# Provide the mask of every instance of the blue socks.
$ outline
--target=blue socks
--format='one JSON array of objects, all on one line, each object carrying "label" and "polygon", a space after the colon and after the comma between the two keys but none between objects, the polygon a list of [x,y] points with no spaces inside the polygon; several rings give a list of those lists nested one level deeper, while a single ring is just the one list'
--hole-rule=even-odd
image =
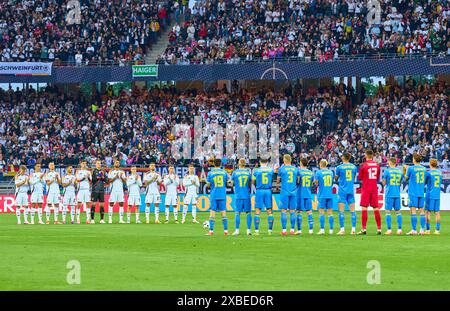
[{"label": "blue socks", "polygon": [[254,224],[255,230],[259,230],[260,219],[260,215],[259,214],[255,214],[254,220]]},{"label": "blue socks", "polygon": [[401,231],[402,227],[402,215],[400,211],[398,214],[397,212],[397,221],[398,229],[400,229]]},{"label": "blue socks", "polygon": [[281,212],[281,221],[282,229],[285,230],[287,226],[287,216],[286,212]]},{"label": "blue socks", "polygon": [[291,229],[294,229],[295,227],[296,219],[296,215],[294,211],[290,211],[290,221]]},{"label": "blue socks", "polygon": [[430,222],[427,222],[426,225],[426,230],[429,231],[431,226]]},{"label": "blue socks", "polygon": [[300,231],[302,230],[302,215],[303,214],[299,213],[297,215],[297,230]]},{"label": "blue socks", "polygon": [[340,228],[343,229],[345,225],[345,223],[344,212],[339,212],[339,220]]},{"label": "blue socks", "polygon": [[334,228],[334,217],[333,215],[329,215],[328,217],[330,230],[333,230]]},{"label": "blue socks", "polygon": [[236,212],[235,215],[235,226],[236,230],[239,230],[240,224],[240,213]]},{"label": "blue socks", "polygon": [[313,228],[313,224],[314,222],[312,214],[308,214],[308,218],[309,230],[312,230]]},{"label": "blue socks", "polygon": [[412,214],[411,216],[411,220],[412,230],[415,231],[416,231],[417,227],[417,216],[416,214]]},{"label": "blue socks", "polygon": [[391,214],[386,214],[386,221],[387,229],[390,230],[391,230],[392,226],[392,219]]},{"label": "blue socks", "polygon": [[356,218],[357,220],[356,216],[356,212],[354,211],[355,212],[351,212],[351,222],[352,228],[356,228]]},{"label": "blue socks", "polygon": [[268,217],[268,224],[269,230],[272,230],[274,221],[274,217],[271,213]]},{"label": "blue socks", "polygon": [[224,230],[225,231],[229,230],[228,229],[228,219],[225,217],[222,218],[222,219]]},{"label": "blue socks", "polygon": [[425,229],[426,223],[426,218],[424,214],[421,214],[420,217],[420,226],[422,230]]},{"label": "blue socks", "polygon": [[209,223],[210,225],[210,231],[214,231],[214,226],[215,222],[214,218],[210,217]]},{"label": "blue socks", "polygon": [[437,222],[436,225],[436,230],[439,231],[440,231],[440,222]]},{"label": "blue socks", "polygon": [[247,225],[247,229],[249,230],[251,229],[251,225],[252,219],[251,213],[247,213],[246,218]]},{"label": "blue socks", "polygon": [[320,228],[320,229],[324,229],[325,225],[325,216],[324,214],[320,214],[319,218]]}]

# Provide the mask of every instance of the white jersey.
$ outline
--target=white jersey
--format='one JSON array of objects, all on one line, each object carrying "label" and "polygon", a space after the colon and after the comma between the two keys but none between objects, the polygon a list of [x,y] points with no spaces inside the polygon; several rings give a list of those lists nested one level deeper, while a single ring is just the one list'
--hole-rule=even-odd
[{"label": "white jersey", "polygon": [[77,170],[76,177],[78,182],[79,188],[78,190],[90,190],[90,185],[89,181],[91,177],[91,172],[87,170],[79,170],[78,172]]},{"label": "white jersey", "polygon": [[180,183],[180,181],[178,175],[174,174],[169,174],[165,176],[164,180],[164,184],[166,187],[166,196],[177,196],[177,188]]},{"label": "white jersey", "polygon": [[126,184],[128,188],[129,196],[140,196],[140,189],[142,185],[141,177],[139,175],[133,176],[135,175],[129,175],[127,178]]},{"label": "white jersey", "polygon": [[121,170],[111,170],[108,175],[108,178],[111,179],[115,178],[116,176],[120,176],[112,182],[111,187],[111,193],[114,192],[123,192],[123,182],[121,178],[122,175],[123,177],[125,173]]},{"label": "white jersey", "polygon": [[31,186],[31,190],[33,194],[43,194],[44,190],[44,184],[42,178],[44,173],[42,172],[36,173],[36,172],[30,175],[30,177],[29,182]]},{"label": "white jersey", "polygon": [[193,195],[197,195],[198,193],[198,189],[200,185],[199,179],[197,175],[188,175],[184,177],[183,182],[183,186],[184,186],[186,190],[186,194]]},{"label": "white jersey", "polygon": [[75,194],[75,176],[73,175],[65,175],[62,181],[65,184],[69,183],[69,185],[64,188],[64,194]]},{"label": "white jersey", "polygon": [[16,186],[19,184],[23,182],[27,179],[27,176],[25,175],[17,175],[15,179],[16,191],[16,195],[19,193],[27,193],[29,188],[28,183],[26,183],[18,187]]},{"label": "white jersey", "polygon": [[48,190],[48,194],[59,194],[60,192],[59,185],[57,179],[58,173],[54,171],[50,171],[46,174],[45,179],[45,181],[50,183],[51,184],[47,184]]},{"label": "white jersey", "polygon": [[160,194],[159,189],[159,184],[161,183],[162,179],[160,175],[156,172],[149,172],[145,174],[144,175],[144,179],[143,177],[144,182],[151,181],[148,185],[146,189],[146,194],[158,195]]}]

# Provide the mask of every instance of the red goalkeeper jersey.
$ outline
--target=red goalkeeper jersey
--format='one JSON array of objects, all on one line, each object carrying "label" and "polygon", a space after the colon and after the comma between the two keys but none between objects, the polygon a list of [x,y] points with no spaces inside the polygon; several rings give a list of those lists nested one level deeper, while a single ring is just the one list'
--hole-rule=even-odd
[{"label": "red goalkeeper jersey", "polygon": [[372,160],[368,160],[360,166],[358,175],[358,179],[362,182],[361,193],[378,193],[378,188],[377,183],[380,178],[381,172],[380,165],[376,162]]}]

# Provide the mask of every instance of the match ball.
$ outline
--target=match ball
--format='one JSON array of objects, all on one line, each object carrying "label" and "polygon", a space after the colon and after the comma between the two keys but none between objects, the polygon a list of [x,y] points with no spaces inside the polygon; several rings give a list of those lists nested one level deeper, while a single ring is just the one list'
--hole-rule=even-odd
[{"label": "match ball", "polygon": [[210,227],[209,221],[204,221],[203,224],[203,228],[207,229],[211,228]]}]

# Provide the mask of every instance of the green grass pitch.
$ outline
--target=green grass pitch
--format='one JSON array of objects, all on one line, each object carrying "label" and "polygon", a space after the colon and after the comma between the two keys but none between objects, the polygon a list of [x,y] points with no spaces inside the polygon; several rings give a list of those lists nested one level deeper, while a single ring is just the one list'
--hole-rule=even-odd
[{"label": "green grass pitch", "polygon": [[[206,231],[201,224],[176,224],[50,225],[15,225],[15,215],[0,215],[0,290],[450,290],[450,213],[442,213],[442,230],[440,236],[375,236],[373,213],[369,212],[368,236],[279,236],[280,215],[276,212],[273,236],[266,235],[267,221],[263,216],[260,236],[224,237],[220,217],[216,217],[216,233],[214,237],[205,236]],[[81,268],[81,285],[68,285],[66,278],[70,270],[65,266],[69,260],[79,260]],[[370,270],[367,265],[372,259],[380,262],[381,284],[369,285],[366,278]],[[404,213],[404,233],[410,230],[410,216]],[[230,233],[234,230],[234,215],[229,213]],[[242,215],[241,232],[245,232],[245,219]],[[200,213],[200,221],[207,219],[208,213]],[[350,214],[346,213],[347,230],[349,231]],[[317,213],[315,213],[315,233],[318,227]],[[306,222],[304,217],[303,231],[305,232]],[[395,217],[392,218],[396,229]],[[358,230],[360,217],[358,213]]]}]

